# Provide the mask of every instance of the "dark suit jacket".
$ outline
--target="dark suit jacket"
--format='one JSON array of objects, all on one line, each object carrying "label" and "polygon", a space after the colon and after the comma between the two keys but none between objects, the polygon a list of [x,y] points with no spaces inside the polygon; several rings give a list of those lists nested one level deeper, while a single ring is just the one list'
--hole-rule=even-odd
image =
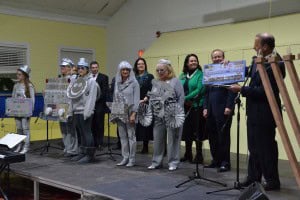
[{"label": "dark suit jacket", "polygon": [[[255,124],[272,127],[276,127],[275,121],[272,114],[271,110],[260,76],[255,63],[253,63],[250,70],[249,75],[251,79],[249,86],[242,87],[241,92],[242,96],[246,97],[246,109],[247,119],[251,124]],[[265,63],[265,66],[277,103],[279,108],[281,107],[281,103],[279,95],[279,90],[270,65],[269,63]],[[279,62],[279,67],[284,78],[285,76],[285,67],[283,62]]]},{"label": "dark suit jacket", "polygon": [[207,86],[205,96],[203,108],[204,106],[204,109],[208,109],[208,115],[212,115],[216,117],[220,117],[219,116],[223,118],[225,108],[230,108],[233,112],[235,105],[234,100],[237,95],[234,93],[225,88],[217,87]]},{"label": "dark suit jacket", "polygon": [[99,99],[96,101],[95,110],[96,113],[103,112],[105,112],[107,109],[106,102],[108,98],[109,93],[108,76],[101,73],[98,73],[98,75],[96,81],[98,84],[101,90],[101,94]]}]

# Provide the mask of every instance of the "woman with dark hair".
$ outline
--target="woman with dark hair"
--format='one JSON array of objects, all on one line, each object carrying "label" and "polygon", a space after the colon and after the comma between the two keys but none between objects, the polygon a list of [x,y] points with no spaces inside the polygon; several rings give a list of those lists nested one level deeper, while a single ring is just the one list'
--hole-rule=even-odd
[{"label": "woman with dark hair", "polygon": [[[138,58],[135,62],[133,70],[140,87],[140,100],[143,100],[146,96],[149,90],[150,91],[151,91],[152,85],[151,81],[155,77],[147,71],[147,64],[145,59],[143,58]],[[138,123],[136,127],[136,133],[137,141],[143,141],[143,147],[141,151],[142,155],[148,153],[148,146],[149,140],[153,140],[153,126],[145,127]]]},{"label": "woman with dark hair", "polygon": [[[28,65],[24,65],[17,70],[17,82],[14,86],[13,89],[12,98],[30,98],[32,101],[32,108],[34,108],[35,98],[35,94],[34,87],[30,80],[29,79],[29,75],[31,71],[31,70]],[[16,117],[15,120],[17,129],[17,133],[22,135],[26,135],[26,137],[25,142],[21,144],[16,148],[15,152],[19,152],[23,154],[24,154],[29,150],[30,142],[30,117]]]},{"label": "woman with dark hair", "polygon": [[[183,136],[182,138],[185,142],[185,152],[184,156],[180,161],[185,161],[203,163],[202,148],[202,142],[205,138],[204,131],[204,125],[205,121],[202,115],[205,90],[205,88],[202,84],[203,75],[202,71],[197,55],[193,54],[188,54],[185,59],[183,68],[183,72],[179,78],[182,84],[184,89],[185,97],[184,107],[186,115],[187,115],[183,126]],[[196,155],[193,161],[192,149],[192,145],[193,141],[196,141]]]}]

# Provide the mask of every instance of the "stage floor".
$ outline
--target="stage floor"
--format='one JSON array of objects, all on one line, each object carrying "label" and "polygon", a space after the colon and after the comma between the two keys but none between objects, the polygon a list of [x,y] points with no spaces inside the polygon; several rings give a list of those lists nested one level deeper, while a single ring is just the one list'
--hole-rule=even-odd
[{"label": "stage floor", "polygon": [[[192,181],[176,189],[176,185],[186,180],[188,176],[192,176],[196,165],[187,163],[181,163],[180,168],[173,172],[169,172],[165,162],[163,169],[151,170],[147,169],[151,162],[151,152],[147,155],[137,154],[136,161],[136,166],[131,168],[123,167],[117,167],[116,163],[121,160],[121,156],[113,155],[117,161],[111,160],[109,156],[98,156],[96,162],[91,164],[81,165],[61,156],[61,151],[51,148],[48,153],[40,156],[39,151],[31,152],[26,155],[26,162],[13,164],[11,166],[12,173],[35,181],[56,187],[83,194],[93,194],[103,197],[102,199],[126,199],[130,200],[157,199],[177,200],[182,199],[194,199],[217,200],[215,199],[229,200],[236,199],[242,192],[234,190],[212,194],[205,194],[207,192],[226,188],[213,183],[203,180]],[[287,161],[280,161],[279,165],[282,187],[281,191],[267,192],[268,197],[273,200],[298,200],[300,196],[300,192]],[[236,178],[235,167],[235,156],[232,156],[232,163],[233,167],[230,172],[223,173],[219,173],[214,169],[203,169],[203,165],[199,165],[199,172],[203,177],[225,183],[231,188]],[[245,176],[245,158],[242,157],[240,175],[242,181]],[[209,153],[205,152],[206,163],[209,163]],[[34,144],[31,149],[33,149],[41,144]],[[106,148],[103,150],[96,153],[101,153],[106,152]],[[120,153],[118,150],[113,152]]]}]

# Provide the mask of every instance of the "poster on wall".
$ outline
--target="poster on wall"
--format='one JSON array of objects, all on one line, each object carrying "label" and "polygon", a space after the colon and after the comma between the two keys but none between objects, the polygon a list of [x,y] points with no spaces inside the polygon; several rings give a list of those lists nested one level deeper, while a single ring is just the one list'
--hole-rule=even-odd
[{"label": "poster on wall", "polygon": [[206,85],[226,85],[241,82],[243,82],[245,79],[246,61],[244,60],[239,60],[241,61],[236,61],[230,62],[226,64],[210,64],[204,65],[203,74],[203,84]]}]

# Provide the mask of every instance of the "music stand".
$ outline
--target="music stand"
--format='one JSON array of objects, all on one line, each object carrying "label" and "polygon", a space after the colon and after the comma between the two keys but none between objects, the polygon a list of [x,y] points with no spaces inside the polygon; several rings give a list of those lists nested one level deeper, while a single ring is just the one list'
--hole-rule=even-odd
[{"label": "music stand", "polygon": [[108,126],[107,131],[108,129],[107,135],[108,133],[107,138],[107,148],[106,152],[102,153],[96,155],[96,157],[100,156],[107,155],[109,156],[111,160],[116,161],[116,159],[112,156],[115,155],[121,156],[121,154],[119,153],[114,153],[112,150],[110,142],[110,122],[109,120],[110,114],[109,110],[108,112],[106,112],[108,116],[107,117],[107,128]]},{"label": "music stand", "polygon": [[64,150],[60,147],[53,146],[50,144],[49,137],[49,120],[53,120],[54,119],[50,118],[49,117],[44,115],[44,113],[41,113],[40,116],[41,119],[46,120],[46,140],[45,144],[41,147],[39,147],[33,150],[34,151],[36,151],[41,150],[40,155],[42,155],[46,152],[47,153],[49,153],[49,148],[55,148],[53,149]]},{"label": "music stand", "polygon": [[[221,185],[225,187],[228,186],[224,183],[223,183],[210,179],[204,177],[200,175],[199,170],[199,163],[197,160],[196,164],[196,168],[194,172],[193,171],[193,176],[189,176],[189,178],[181,183],[175,186],[177,188],[181,187],[180,186],[185,184],[194,180],[202,180],[200,179],[210,182],[215,183]],[[200,146],[200,141],[199,134],[199,121],[200,121],[198,112],[201,106],[197,105],[196,110],[197,115],[196,116],[196,143],[197,143],[196,145]],[[201,89],[198,95],[193,99],[192,104],[193,106],[194,102],[198,102],[199,103],[201,97],[201,93],[202,89]],[[190,109],[188,112],[189,115],[190,111]],[[189,108],[192,109],[192,108],[193,107]],[[196,184],[198,184],[197,181]]]}]

